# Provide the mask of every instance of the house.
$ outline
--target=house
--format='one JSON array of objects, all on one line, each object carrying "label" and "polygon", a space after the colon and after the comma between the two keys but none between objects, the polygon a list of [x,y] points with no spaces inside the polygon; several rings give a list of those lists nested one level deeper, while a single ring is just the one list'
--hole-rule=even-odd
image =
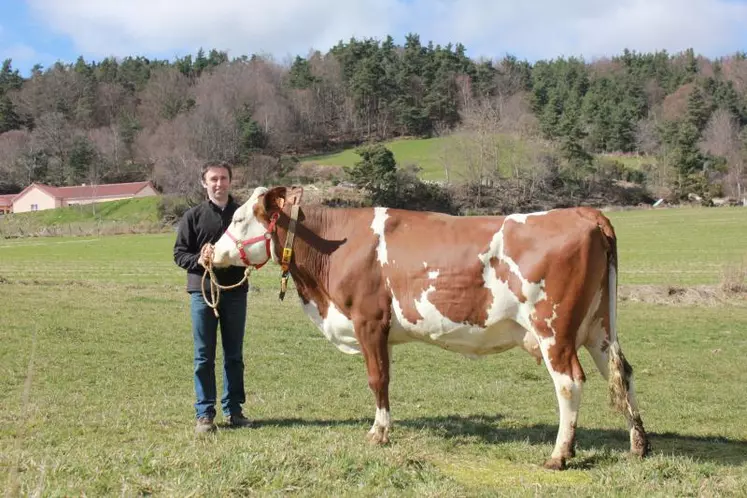
[{"label": "house", "polygon": [[12,199],[18,194],[9,194],[7,195],[0,195],[0,214],[4,214],[12,212]]},{"label": "house", "polygon": [[33,183],[17,194],[12,197],[11,212],[15,213],[51,209],[73,205],[97,203],[139,197],[159,195],[149,180],[144,182],[136,182],[112,184],[87,185],[64,187],[55,187],[39,183]]}]

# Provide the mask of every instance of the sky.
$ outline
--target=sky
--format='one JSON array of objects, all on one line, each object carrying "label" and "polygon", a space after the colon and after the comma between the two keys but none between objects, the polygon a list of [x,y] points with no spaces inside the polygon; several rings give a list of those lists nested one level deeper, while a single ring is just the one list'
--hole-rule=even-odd
[{"label": "sky", "polygon": [[50,0],[0,0],[0,60],[13,59],[13,66],[26,76],[35,63],[47,68],[56,61],[73,62],[80,56],[97,62],[108,56],[142,55],[151,58],[171,59],[194,53],[200,48],[226,50],[231,58],[255,53],[270,54],[280,62],[316,49],[325,52],[342,39],[374,37],[382,40],[389,34],[401,45],[407,33],[419,33],[422,42],[440,44],[462,42],[471,58],[500,58],[508,54],[533,62],[539,59],[575,56],[589,60],[619,54],[626,48],[642,52],[665,50],[674,53],[690,48],[703,56],[716,57],[747,50],[747,0],[333,0]]}]

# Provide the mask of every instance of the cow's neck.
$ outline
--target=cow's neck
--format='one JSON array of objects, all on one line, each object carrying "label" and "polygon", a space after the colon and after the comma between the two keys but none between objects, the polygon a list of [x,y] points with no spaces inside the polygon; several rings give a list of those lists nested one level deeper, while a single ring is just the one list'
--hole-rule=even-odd
[{"label": "cow's neck", "polygon": [[[313,300],[319,308],[326,308],[329,299],[328,284],[328,266],[331,255],[340,245],[339,241],[328,240],[326,236],[327,232],[327,226],[324,208],[312,206],[303,206],[296,227],[296,233],[293,245],[293,258],[290,268],[290,273],[300,297],[306,303]],[[287,230],[289,222],[288,212],[279,220],[278,233],[278,246],[280,255],[287,238]]]}]

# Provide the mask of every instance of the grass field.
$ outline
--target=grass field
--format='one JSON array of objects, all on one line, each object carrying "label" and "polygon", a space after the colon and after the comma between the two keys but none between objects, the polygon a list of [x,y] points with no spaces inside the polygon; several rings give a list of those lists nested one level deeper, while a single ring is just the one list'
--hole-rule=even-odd
[{"label": "grass field", "polygon": [[[442,137],[425,139],[397,139],[382,143],[392,152],[399,167],[405,167],[409,165],[415,165],[421,168],[419,177],[424,180],[444,180],[446,176],[445,166],[448,166],[450,178],[461,182],[465,169],[464,158],[460,150],[464,149],[465,145],[459,143],[460,138],[453,136]],[[507,169],[513,160],[525,164],[529,164],[529,144],[506,135],[500,135],[498,139],[500,151],[499,166]],[[305,157],[301,159],[301,163],[314,163],[333,166],[352,166],[361,159],[355,152],[353,148],[336,153]]]},{"label": "grass field", "polygon": [[[459,181],[463,179],[465,171],[465,145],[458,136],[451,136],[423,139],[397,139],[382,143],[391,150],[399,167],[415,164],[421,168],[419,175],[422,180],[444,180],[446,176],[445,164],[449,169],[450,179]],[[533,163],[532,150],[542,146],[506,135],[499,135],[497,139],[498,149],[498,167],[506,174],[510,174],[514,164],[527,165]],[[351,147],[339,152],[301,158],[301,163],[313,163],[332,166],[351,166],[361,159]],[[642,156],[631,156],[606,154],[599,156],[623,163],[627,167],[634,170],[640,170],[642,165],[653,160]],[[474,149],[474,144],[466,147]]]},{"label": "grass field", "polygon": [[133,229],[140,231],[155,231],[161,228],[158,207],[161,196],[135,198],[85,205],[77,205],[60,208],[14,214],[0,217],[0,236],[13,237],[21,235],[38,234],[71,235],[116,233]]},{"label": "grass field", "polygon": [[[222,430],[214,437],[196,439],[193,434],[191,344],[183,273],[171,261],[172,234],[0,240],[0,345],[0,480],[7,495],[38,496],[204,496],[287,495],[340,496],[742,496],[747,494],[747,378],[743,358],[747,346],[747,301],[738,299],[728,305],[669,306],[628,302],[620,303],[621,344],[634,367],[643,418],[652,440],[653,456],[641,462],[628,456],[624,419],[607,407],[607,388],[584,351],[581,359],[588,377],[580,414],[577,455],[566,472],[546,471],[540,466],[553,447],[557,424],[555,395],[547,371],[522,352],[513,351],[476,361],[431,347],[413,344],[395,348],[391,394],[394,429],[389,447],[371,447],[363,441],[375,411],[360,356],[346,356],[334,349],[302,314],[295,299],[277,300],[279,270],[272,264],[253,276],[257,291],[250,294],[246,348],[247,412],[257,423],[251,430]],[[747,244],[746,211],[737,209],[681,210],[610,213],[620,238],[622,284],[718,284],[723,264],[743,257]]]}]

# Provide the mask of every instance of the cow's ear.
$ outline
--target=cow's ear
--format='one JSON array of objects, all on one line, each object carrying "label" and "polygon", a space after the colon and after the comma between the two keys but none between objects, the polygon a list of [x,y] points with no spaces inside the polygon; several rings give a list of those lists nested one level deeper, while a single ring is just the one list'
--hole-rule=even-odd
[{"label": "cow's ear", "polygon": [[282,186],[273,188],[267,191],[264,196],[264,207],[265,211],[269,217],[276,212],[280,211],[284,207],[286,200],[286,194],[287,188]]},{"label": "cow's ear", "polygon": [[303,196],[303,187],[299,186],[295,186],[293,187],[276,187],[266,192],[264,199],[264,208],[269,217],[274,213],[281,210],[287,205],[296,204],[300,204]]},{"label": "cow's ear", "polygon": [[287,202],[291,204],[296,204],[300,205],[302,200],[304,191],[302,186],[294,186],[289,188],[287,192],[285,197]]}]

